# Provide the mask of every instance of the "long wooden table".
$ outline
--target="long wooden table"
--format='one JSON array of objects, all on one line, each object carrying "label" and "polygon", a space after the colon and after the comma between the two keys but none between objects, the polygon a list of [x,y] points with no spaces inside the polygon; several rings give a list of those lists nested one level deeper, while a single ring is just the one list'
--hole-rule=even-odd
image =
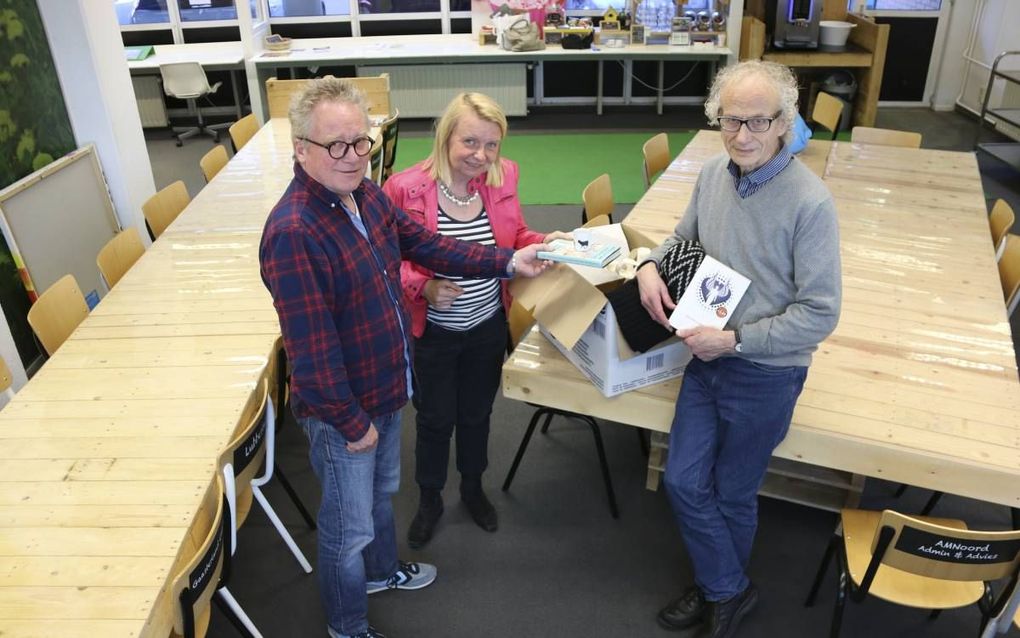
[{"label": "long wooden table", "polygon": [[[990,239],[980,178],[974,154],[811,141],[804,159],[822,177],[835,197],[840,223],[844,294],[842,315],[837,329],[818,349],[788,435],[774,456],[833,469],[915,485],[1014,507],[1020,506],[1020,389],[1012,340]],[[503,392],[508,397],[581,412],[662,433],[670,428],[679,380],[606,399],[536,331],[528,336],[504,365]],[[701,131],[626,217],[623,225],[657,243],[667,236],[684,210],[703,160],[723,150],[717,132]]]},{"label": "long wooden table", "polygon": [[215,474],[216,457],[229,440],[265,366],[279,332],[275,310],[259,276],[257,250],[265,217],[292,177],[288,122],[273,121],[257,134],[200,193],[0,415],[0,632],[5,638],[33,636],[167,636],[172,625],[172,602],[167,589],[177,554]]}]

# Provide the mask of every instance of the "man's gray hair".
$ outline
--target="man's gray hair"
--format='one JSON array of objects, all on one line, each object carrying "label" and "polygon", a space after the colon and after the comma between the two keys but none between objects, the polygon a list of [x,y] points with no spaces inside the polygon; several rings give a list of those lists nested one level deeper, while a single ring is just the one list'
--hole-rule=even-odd
[{"label": "man's gray hair", "polygon": [[787,66],[773,62],[754,60],[749,60],[723,68],[716,76],[705,103],[705,112],[710,124],[715,125],[721,112],[721,95],[730,86],[750,77],[757,76],[771,83],[779,98],[780,118],[787,124],[787,130],[783,137],[784,142],[788,143],[792,140],[799,94],[796,77]]},{"label": "man's gray hair", "polygon": [[364,117],[367,125],[369,121],[367,110],[367,102],[363,93],[355,84],[344,79],[328,76],[324,78],[309,80],[307,88],[295,95],[290,104],[289,113],[292,138],[296,140],[308,136],[312,126],[312,113],[318,104],[325,102],[332,102],[352,104],[360,110]]}]

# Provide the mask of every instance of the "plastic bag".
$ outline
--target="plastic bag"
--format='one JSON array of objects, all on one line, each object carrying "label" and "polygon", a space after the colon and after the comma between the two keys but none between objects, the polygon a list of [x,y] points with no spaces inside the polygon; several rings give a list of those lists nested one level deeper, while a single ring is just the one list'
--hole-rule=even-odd
[{"label": "plastic bag", "polygon": [[798,112],[795,117],[792,139],[789,144],[790,152],[796,154],[806,148],[808,141],[812,137],[812,132]]}]

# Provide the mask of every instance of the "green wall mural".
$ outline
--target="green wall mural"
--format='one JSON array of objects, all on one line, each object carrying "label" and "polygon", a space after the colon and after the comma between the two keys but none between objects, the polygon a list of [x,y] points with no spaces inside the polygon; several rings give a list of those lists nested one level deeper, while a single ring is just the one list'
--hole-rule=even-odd
[{"label": "green wall mural", "polygon": [[[76,147],[75,141],[39,11],[34,0],[0,0],[0,188],[5,187],[49,163]],[[0,301],[22,360],[27,365],[40,354],[26,318],[30,303],[5,239],[0,235]]]}]

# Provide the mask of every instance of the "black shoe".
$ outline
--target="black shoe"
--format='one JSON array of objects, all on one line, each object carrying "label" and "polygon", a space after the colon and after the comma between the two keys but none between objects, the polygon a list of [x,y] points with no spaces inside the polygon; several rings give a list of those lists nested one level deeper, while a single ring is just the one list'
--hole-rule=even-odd
[{"label": "black shoe", "polygon": [[694,635],[694,638],[733,638],[742,619],[753,610],[757,602],[758,594],[752,583],[743,592],[725,601],[717,602],[709,602],[706,607],[706,618],[704,623]]},{"label": "black shoe", "polygon": [[410,526],[408,533],[408,546],[413,549],[420,549],[432,538],[438,521],[444,510],[441,494],[438,490],[430,490],[422,489],[421,494],[419,508]]},{"label": "black shoe", "polygon": [[495,532],[498,528],[498,518],[496,510],[486,496],[481,487],[480,481],[476,483],[465,480],[461,485],[461,497],[472,518],[479,527],[489,532]]},{"label": "black shoe", "polygon": [[696,585],[692,585],[677,598],[659,612],[657,618],[659,625],[666,629],[677,631],[689,628],[702,623],[705,617],[706,602],[700,589]]}]

